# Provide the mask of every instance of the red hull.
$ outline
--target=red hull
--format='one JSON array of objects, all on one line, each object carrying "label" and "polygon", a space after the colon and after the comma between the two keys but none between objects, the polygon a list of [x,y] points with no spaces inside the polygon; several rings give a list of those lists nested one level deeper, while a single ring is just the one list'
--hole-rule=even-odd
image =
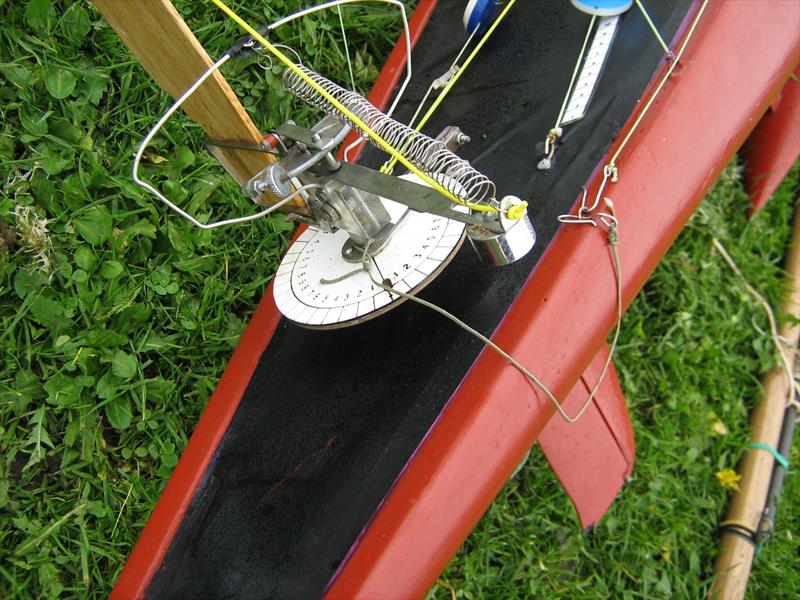
[{"label": "red hull", "polygon": [[745,185],[753,204],[752,213],[758,212],[765,205],[800,154],[800,65],[788,80],[779,94],[748,139],[745,149]]},{"label": "red hull", "polygon": [[[606,192],[614,201],[621,223],[619,230],[625,306],[630,303],[731,157],[737,151],[800,58],[797,2],[765,1],[748,3],[710,2],[677,73],[666,87],[617,162],[621,177]],[[492,351],[484,350],[364,531],[328,591],[326,598],[423,598],[553,415],[553,406],[510,365]],[[562,227],[492,338],[501,346],[526,363],[559,398],[566,395],[598,352],[615,323],[614,281],[604,233],[591,227]],[[603,175],[599,165],[588,187],[591,198]],[[633,116],[612,148],[609,157],[630,128]]]},{"label": "red hull", "polygon": [[[684,59],[683,69],[666,88],[618,161],[621,179],[606,192],[613,198],[619,214],[625,305],[632,300],[731,156],[735,153],[800,58],[800,42],[796,30],[798,6],[793,0],[749,3],[711,2]],[[328,589],[327,597],[423,597],[553,415],[553,407],[510,366],[493,353],[484,350],[349,553]],[[613,275],[607,261],[605,237],[596,229],[562,228],[493,336],[499,344],[523,360],[560,397],[567,395],[585,371],[591,383],[591,364],[614,323]],[[160,564],[250,380],[256,364],[280,320],[269,287],[113,591],[112,598],[142,598]],[[402,52],[394,51],[370,99],[383,105],[402,71]],[[623,412],[613,405],[594,409],[593,418],[602,415],[610,430],[624,432],[628,426]],[[436,2],[421,0],[412,20],[418,35]],[[589,185],[590,193],[599,186],[599,166]],[[633,445],[618,433],[620,451]],[[746,51],[736,44],[746,38]]]}]

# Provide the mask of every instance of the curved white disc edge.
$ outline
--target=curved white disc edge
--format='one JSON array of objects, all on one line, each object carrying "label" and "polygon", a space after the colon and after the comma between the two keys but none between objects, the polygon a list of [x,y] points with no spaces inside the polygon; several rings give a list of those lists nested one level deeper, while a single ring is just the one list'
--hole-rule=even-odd
[{"label": "curved white disc edge", "polygon": [[[346,232],[327,233],[309,226],[291,245],[284,256],[275,275],[273,294],[277,307],[286,318],[302,326],[314,328],[337,328],[359,323],[378,315],[403,302],[404,298],[389,293],[374,285],[366,272],[357,272],[361,265],[345,261],[341,255],[341,249],[348,236]],[[381,277],[388,278],[398,291],[414,294],[434,279],[460,247],[464,239],[465,227],[463,223],[434,215],[407,210],[405,206],[387,199],[382,199],[394,223],[404,216],[385,248],[373,258]],[[331,280],[349,274],[346,278],[335,283],[321,283],[321,279]],[[405,179],[421,182],[415,175],[404,175]]]}]

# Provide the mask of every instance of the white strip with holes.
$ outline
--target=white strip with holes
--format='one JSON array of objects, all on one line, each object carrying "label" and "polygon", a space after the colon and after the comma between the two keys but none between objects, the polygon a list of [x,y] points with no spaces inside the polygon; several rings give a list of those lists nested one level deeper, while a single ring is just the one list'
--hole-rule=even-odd
[{"label": "white strip with holes", "polygon": [[584,61],[579,79],[571,96],[561,124],[567,124],[578,120],[584,117],[589,103],[600,77],[602,70],[611,48],[620,17],[614,16],[601,18],[589,50]]}]

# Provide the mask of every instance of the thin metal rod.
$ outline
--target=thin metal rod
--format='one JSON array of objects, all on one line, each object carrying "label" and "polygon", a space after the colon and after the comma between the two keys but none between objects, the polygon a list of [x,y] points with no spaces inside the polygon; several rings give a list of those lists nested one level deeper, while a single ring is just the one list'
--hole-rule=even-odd
[{"label": "thin metal rod", "polygon": [[596,15],[593,14],[588,28],[577,60],[571,78],[567,91],[565,95],[557,118],[555,123],[554,130],[559,128],[569,100],[572,94],[574,84],[580,70],[580,67],[583,62],[587,46],[596,21]]},{"label": "thin metal rod", "polygon": [[350,79],[351,89],[355,91],[356,88],[352,63],[350,55],[346,29],[344,23],[341,4],[337,8],[338,18],[343,38],[343,41]]},{"label": "thin metal rod", "polygon": [[140,145],[135,156],[132,171],[133,181],[148,191],[168,207],[182,217],[201,229],[212,229],[224,226],[251,221],[265,216],[275,211],[309,189],[322,187],[315,184],[305,185],[277,203],[258,213],[240,217],[218,221],[207,224],[202,223],[172,202],[148,182],[139,177],[139,167],[145,150],[163,126],[188,98],[215,72],[230,59],[230,55],[226,54],[206,70],[175,102],[164,114],[146,136]]},{"label": "thin metal rod", "polygon": [[674,55],[666,43],[648,14],[640,0],[635,0],[637,5],[645,19],[665,53],[667,55],[670,57]]}]

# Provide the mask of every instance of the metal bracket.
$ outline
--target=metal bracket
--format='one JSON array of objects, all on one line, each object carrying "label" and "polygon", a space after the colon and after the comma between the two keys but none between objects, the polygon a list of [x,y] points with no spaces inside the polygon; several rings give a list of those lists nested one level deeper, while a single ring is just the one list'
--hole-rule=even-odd
[{"label": "metal bracket", "polygon": [[279,153],[271,148],[263,144],[251,144],[240,142],[223,140],[209,139],[204,142],[207,150],[213,154],[213,148],[222,148],[265,153],[275,155],[279,155]]},{"label": "metal bracket", "polygon": [[319,150],[332,140],[331,136],[324,135],[320,133],[309,130],[291,123],[284,123],[275,129],[275,133],[284,138],[287,138],[300,143],[307,147]]},{"label": "metal bracket", "polygon": [[504,233],[504,228],[496,214],[482,213],[465,213],[458,210],[459,205],[452,202],[432,188],[344,161],[336,171],[331,172],[322,164],[316,165],[304,174],[304,179],[309,179],[314,183],[324,183],[329,179],[403,204],[416,211],[428,213],[469,224],[476,224],[496,233]]}]

